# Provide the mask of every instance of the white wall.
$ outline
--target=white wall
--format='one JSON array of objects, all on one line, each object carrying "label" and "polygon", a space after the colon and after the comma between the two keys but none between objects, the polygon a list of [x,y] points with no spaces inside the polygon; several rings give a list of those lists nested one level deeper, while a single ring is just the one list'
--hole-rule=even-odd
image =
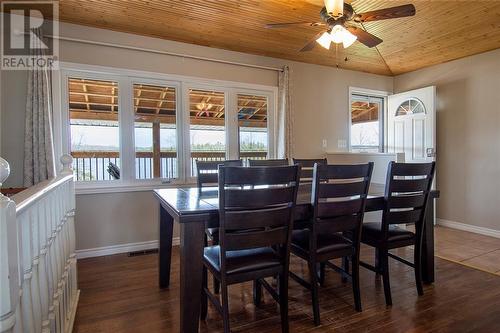
[{"label": "white wall", "polygon": [[500,61],[500,49],[431,67],[394,77],[394,85],[395,93],[431,85],[437,85],[437,187],[441,192],[441,197],[438,202],[437,216],[443,219],[500,231]]},{"label": "white wall", "polygon": [[[129,45],[207,57],[275,67],[290,65],[291,93],[294,125],[293,138],[295,156],[304,158],[322,156],[326,150],[335,150],[339,139],[347,139],[348,134],[349,86],[387,91],[391,92],[393,88],[393,78],[389,77],[252,55],[134,35],[62,23],[60,32],[63,36]],[[78,195],[76,223],[77,249],[84,249],[152,240],[156,239],[157,228],[156,224],[157,204],[150,192],[130,192],[132,193]],[[62,61],[193,76],[216,79],[277,86],[277,72],[142,52],[63,41],[60,46],[60,57]],[[2,91],[7,93],[5,114],[2,114],[1,155],[13,165],[13,172],[8,185],[19,186],[22,181],[22,161],[26,80],[26,73],[9,72],[6,76],[2,74]],[[328,148],[322,148],[322,139],[328,140]]]}]

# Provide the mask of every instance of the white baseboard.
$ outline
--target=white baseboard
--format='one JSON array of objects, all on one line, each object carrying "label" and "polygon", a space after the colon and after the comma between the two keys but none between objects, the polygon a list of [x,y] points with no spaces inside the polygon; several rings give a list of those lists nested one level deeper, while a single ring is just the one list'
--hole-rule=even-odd
[{"label": "white baseboard", "polygon": [[498,238],[500,238],[500,230],[498,230],[482,227],[462,223],[443,219],[437,218],[436,220],[438,225],[451,228],[470,232],[488,236]]},{"label": "white baseboard", "polygon": [[[133,243],[121,244],[95,248],[76,250],[76,255],[77,259],[96,257],[110,255],[125,253],[136,251],[140,251],[158,248],[158,243],[157,239],[152,241],[141,242]],[[173,237],[173,245],[179,245],[180,242],[179,237]]]}]

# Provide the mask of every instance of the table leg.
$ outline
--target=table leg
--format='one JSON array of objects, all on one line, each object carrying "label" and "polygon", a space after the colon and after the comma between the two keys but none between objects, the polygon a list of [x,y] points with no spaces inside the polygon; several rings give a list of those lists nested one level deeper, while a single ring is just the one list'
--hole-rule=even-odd
[{"label": "table leg", "polygon": [[204,242],[204,224],[201,220],[194,222],[180,221],[180,332],[187,333],[198,332],[200,316],[203,265],[202,261]]},{"label": "table leg", "polygon": [[435,199],[430,197],[427,209],[424,224],[424,231],[422,249],[422,278],[424,283],[429,284],[433,283],[435,280],[434,272],[435,274],[434,259],[434,203]]},{"label": "table leg", "polygon": [[159,213],[160,214],[159,229],[159,287],[163,289],[164,288],[168,288],[170,281],[171,256],[172,248],[173,226],[174,219],[169,214],[160,204]]}]

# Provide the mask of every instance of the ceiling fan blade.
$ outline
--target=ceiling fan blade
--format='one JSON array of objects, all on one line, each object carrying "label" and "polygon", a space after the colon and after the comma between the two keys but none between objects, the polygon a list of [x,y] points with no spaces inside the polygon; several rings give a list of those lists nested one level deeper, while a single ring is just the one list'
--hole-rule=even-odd
[{"label": "ceiling fan blade", "polygon": [[282,28],[292,26],[309,26],[313,27],[318,26],[322,26],[326,25],[322,22],[291,22],[289,23],[276,23],[266,24],[265,27],[268,28],[272,29],[273,28]]},{"label": "ceiling fan blade", "polygon": [[345,28],[357,37],[359,42],[360,42],[370,48],[374,47],[381,43],[382,43],[383,40],[371,34],[360,28],[352,26],[349,26]]},{"label": "ceiling fan blade", "polygon": [[305,52],[310,51],[315,47],[317,43],[316,40],[326,31],[322,31],[320,32],[314,36],[314,38],[309,41],[301,50],[300,48],[300,52]]},{"label": "ceiling fan blade", "polygon": [[359,22],[367,22],[374,21],[404,17],[413,16],[416,12],[415,6],[412,4],[403,5],[394,7],[381,9],[367,12],[358,14],[354,16],[354,21]]}]

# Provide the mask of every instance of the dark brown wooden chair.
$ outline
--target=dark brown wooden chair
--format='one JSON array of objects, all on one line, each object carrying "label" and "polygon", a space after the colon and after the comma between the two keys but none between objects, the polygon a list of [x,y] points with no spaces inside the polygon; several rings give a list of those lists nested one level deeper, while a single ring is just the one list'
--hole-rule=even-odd
[{"label": "dark brown wooden chair", "polygon": [[248,162],[248,166],[252,167],[257,166],[287,166],[290,164],[289,163],[288,159],[275,159],[259,160],[255,160],[249,159]]},{"label": "dark brown wooden chair", "polygon": [[321,165],[325,165],[327,164],[327,160],[326,158],[320,159],[299,159],[293,158],[293,164],[299,164],[301,167],[300,183],[312,183],[313,177],[313,172],[314,166],[316,163]]},{"label": "dark brown wooden chair", "polygon": [[196,160],[197,176],[197,185],[200,190],[204,187],[214,186],[218,186],[218,165],[231,166],[243,166],[243,160],[235,160],[213,161],[204,161]]},{"label": "dark brown wooden chair", "polygon": [[[362,266],[382,275],[386,305],[392,305],[392,300],[390,287],[388,258],[391,257],[414,268],[417,290],[419,295],[423,295],[422,272],[422,263],[421,258],[425,216],[435,170],[435,163],[409,164],[391,162],[388,167],[385,191],[385,207],[381,222],[364,223],[362,230],[362,242],[376,248],[375,267],[361,261]],[[412,263],[389,252],[389,250],[414,245],[414,262]],[[397,225],[408,225],[415,224],[415,232],[398,227]]]},{"label": "dark brown wooden chair", "polygon": [[[260,302],[262,285],[280,305],[282,332],[288,332],[288,279],[290,242],[293,223],[293,212],[297,197],[299,173],[299,166],[267,167],[256,167],[252,168],[219,166],[219,195],[220,245],[204,248],[204,264],[203,295],[201,317],[206,319],[208,298],[223,316],[224,332],[229,333],[228,285],[254,280],[254,301],[257,306]],[[221,300],[209,291],[207,285],[207,268],[221,284]],[[279,276],[279,291],[274,290],[264,278]]]},{"label": "dark brown wooden chair", "polygon": [[[359,280],[359,256],[361,228],[373,167],[373,163],[354,165],[333,165],[315,164],[313,171],[312,196],[313,211],[313,219],[305,230],[293,230],[291,252],[298,257],[307,261],[309,270],[309,283],[290,271],[290,276],[300,284],[311,291],[314,320],[315,325],[320,325],[320,318],[318,296],[318,286],[319,280],[324,280],[324,268],[327,266],[340,273],[344,280],[350,279],[352,281],[355,306],[357,311],[361,311],[361,304]],[[337,258],[343,258],[344,264],[342,268],[329,261]],[[352,259],[352,269],[350,274],[346,258]],[[322,276],[318,277],[318,265],[319,263]]]},{"label": "dark brown wooden chair", "polygon": [[[243,160],[235,160],[213,161],[204,161],[196,160],[197,174],[197,185],[201,194],[203,187],[218,186],[218,169],[219,165],[230,166],[243,166]],[[213,245],[219,245],[219,228],[207,228],[205,238],[205,246],[209,245],[208,244],[208,239],[211,239]],[[219,291],[219,285],[218,281],[214,278],[214,289],[217,294]]]}]

